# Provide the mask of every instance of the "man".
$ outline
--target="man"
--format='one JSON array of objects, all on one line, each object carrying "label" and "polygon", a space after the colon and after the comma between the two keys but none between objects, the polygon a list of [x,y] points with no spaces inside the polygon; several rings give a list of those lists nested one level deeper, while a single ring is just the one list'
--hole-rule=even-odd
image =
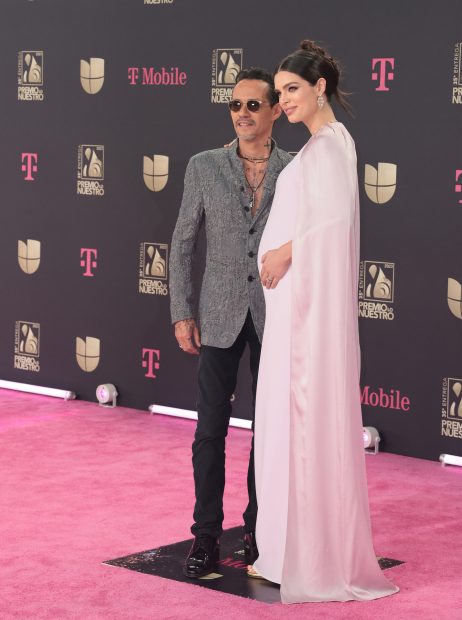
[{"label": "man", "polygon": [[[265,313],[264,298],[257,265],[258,247],[271,206],[277,177],[291,157],[279,149],[271,138],[273,124],[281,113],[271,75],[262,69],[253,68],[241,71],[237,78],[230,107],[231,117],[238,140],[232,147],[203,152],[191,158],[186,171],[183,199],[172,241],[170,271],[171,312],[178,344],[186,353],[199,354],[198,379],[198,423],[192,448],[196,501],[194,511],[194,523],[191,529],[195,539],[186,561],[184,572],[187,577],[198,578],[213,571],[219,554],[219,537],[222,531],[225,472],[225,443],[231,411],[231,400],[236,384],[239,363],[247,342],[249,346],[254,402]],[[255,490],[252,443],[247,481],[249,502],[244,515],[244,546],[249,564],[256,559],[255,529],[257,506]],[[206,227],[207,257],[200,298],[198,321],[196,315],[192,277],[192,265],[196,239],[202,223]]]}]

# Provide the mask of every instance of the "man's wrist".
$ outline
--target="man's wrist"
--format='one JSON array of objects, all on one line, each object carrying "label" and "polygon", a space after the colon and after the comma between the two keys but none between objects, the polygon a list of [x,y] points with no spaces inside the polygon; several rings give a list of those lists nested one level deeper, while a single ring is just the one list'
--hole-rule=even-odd
[{"label": "man's wrist", "polygon": [[189,318],[181,319],[173,322],[174,326],[180,323],[192,324],[195,323],[195,318],[193,317],[187,317]]}]

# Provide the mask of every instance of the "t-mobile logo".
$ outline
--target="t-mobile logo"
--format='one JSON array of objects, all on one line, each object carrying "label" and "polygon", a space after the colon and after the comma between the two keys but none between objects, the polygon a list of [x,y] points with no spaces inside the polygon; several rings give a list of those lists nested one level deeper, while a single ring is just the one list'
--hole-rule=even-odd
[{"label": "t-mobile logo", "polygon": [[[394,79],[395,58],[372,58],[372,80],[378,81],[378,85],[375,90],[378,91],[388,91],[391,89],[387,87],[387,82]],[[388,66],[392,70],[388,70]]]},{"label": "t-mobile logo", "polygon": [[[460,181],[460,179],[462,175],[462,170],[456,170],[455,181],[456,181],[455,190],[456,193],[462,193],[462,185]],[[458,201],[461,205],[462,203],[462,199]]]},{"label": "t-mobile logo", "polygon": [[95,276],[91,269],[95,269],[97,266],[97,249],[85,248],[81,248],[80,255],[81,260],[79,265],[85,269],[83,276],[90,277]]},{"label": "t-mobile logo", "polygon": [[37,167],[38,157],[38,153],[22,153],[21,159],[22,163],[22,168],[21,166],[22,171],[26,173],[24,180],[28,181],[32,181],[36,179],[32,175],[33,172],[37,172],[38,166]]},{"label": "t-mobile logo", "polygon": [[154,374],[154,370],[158,370],[160,367],[159,361],[160,357],[160,352],[161,351],[147,348],[142,348],[142,367],[146,369],[145,377],[155,379],[156,375]]}]

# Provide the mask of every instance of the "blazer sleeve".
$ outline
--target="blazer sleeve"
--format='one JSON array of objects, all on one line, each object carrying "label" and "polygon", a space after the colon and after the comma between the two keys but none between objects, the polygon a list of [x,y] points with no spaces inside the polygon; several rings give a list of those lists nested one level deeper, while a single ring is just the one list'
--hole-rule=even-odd
[{"label": "blazer sleeve", "polygon": [[183,198],[172,239],[170,258],[170,295],[171,317],[172,323],[189,318],[195,318],[196,309],[194,284],[192,276],[193,260],[196,243],[204,212],[204,203],[197,160],[194,156],[189,162],[185,174]]}]

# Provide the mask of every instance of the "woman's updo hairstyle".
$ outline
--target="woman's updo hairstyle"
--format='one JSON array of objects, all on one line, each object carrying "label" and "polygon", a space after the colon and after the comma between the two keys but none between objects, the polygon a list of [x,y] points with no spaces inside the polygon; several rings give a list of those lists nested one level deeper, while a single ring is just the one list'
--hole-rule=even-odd
[{"label": "woman's updo hairstyle", "polygon": [[339,83],[341,72],[337,61],[313,41],[309,40],[303,40],[300,44],[299,49],[286,57],[280,62],[277,68],[276,73],[280,71],[287,71],[296,74],[315,86],[319,79],[323,77],[326,81],[326,86],[325,93],[330,103],[332,96],[336,99],[338,103],[347,113],[351,114],[351,108],[346,99],[346,94],[339,89]]}]

